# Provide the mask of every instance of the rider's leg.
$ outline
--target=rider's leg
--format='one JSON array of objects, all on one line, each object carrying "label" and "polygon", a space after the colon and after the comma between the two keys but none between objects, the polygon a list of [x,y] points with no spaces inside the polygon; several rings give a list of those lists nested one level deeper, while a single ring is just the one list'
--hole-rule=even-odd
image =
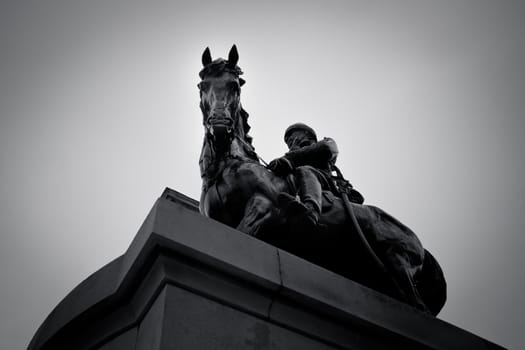
[{"label": "rider's leg", "polygon": [[316,170],[309,166],[301,166],[296,169],[296,175],[298,182],[298,194],[301,201],[308,210],[308,215],[311,220],[317,223],[321,214],[322,202],[322,187]]},{"label": "rider's leg", "polygon": [[295,177],[295,185],[299,199],[298,201],[295,197],[283,192],[279,194],[278,199],[279,206],[283,211],[285,216],[299,229],[309,229],[318,226],[322,205],[322,174],[314,168],[310,166],[301,166],[296,168],[294,173]]}]

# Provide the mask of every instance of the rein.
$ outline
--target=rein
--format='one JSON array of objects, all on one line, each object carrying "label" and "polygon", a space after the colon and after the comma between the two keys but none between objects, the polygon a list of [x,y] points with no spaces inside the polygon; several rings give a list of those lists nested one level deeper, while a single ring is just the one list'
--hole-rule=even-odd
[{"label": "rein", "polygon": [[372,264],[376,267],[378,271],[384,275],[387,281],[393,286],[399,297],[406,301],[407,299],[398,283],[388,271],[386,267],[373,250],[363,232],[360,225],[357,220],[356,216],[349,199],[349,194],[352,187],[348,180],[346,180],[340,170],[335,164],[331,164],[337,175],[336,179],[336,183],[342,199],[344,208],[351,222],[355,229],[359,244],[366,254]]},{"label": "rein", "polygon": [[253,147],[244,140],[238,136],[235,137],[246,147],[248,147],[249,151],[249,152],[253,153],[253,154],[266,168],[268,167],[268,163],[264,161],[264,159],[257,154],[253,149]]}]

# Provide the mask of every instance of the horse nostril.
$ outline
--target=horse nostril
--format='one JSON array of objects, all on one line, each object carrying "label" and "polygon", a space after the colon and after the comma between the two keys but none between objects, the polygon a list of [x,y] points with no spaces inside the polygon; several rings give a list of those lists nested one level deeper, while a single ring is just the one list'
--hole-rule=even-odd
[{"label": "horse nostril", "polygon": [[211,113],[211,117],[213,118],[216,118],[221,119],[228,118],[228,115],[227,110],[223,109],[219,109],[215,108]]}]

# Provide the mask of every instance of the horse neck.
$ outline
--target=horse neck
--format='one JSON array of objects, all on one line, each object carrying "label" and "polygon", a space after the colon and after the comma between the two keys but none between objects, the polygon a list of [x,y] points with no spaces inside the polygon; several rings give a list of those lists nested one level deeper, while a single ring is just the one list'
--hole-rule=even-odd
[{"label": "horse neck", "polygon": [[218,152],[215,150],[209,138],[205,136],[199,162],[200,167],[201,177],[203,180],[203,187],[206,188],[218,179],[223,171],[229,166],[235,163],[242,162],[258,162],[258,159],[253,148],[245,139],[245,134],[236,129],[234,132],[234,137],[232,141],[225,150]]}]

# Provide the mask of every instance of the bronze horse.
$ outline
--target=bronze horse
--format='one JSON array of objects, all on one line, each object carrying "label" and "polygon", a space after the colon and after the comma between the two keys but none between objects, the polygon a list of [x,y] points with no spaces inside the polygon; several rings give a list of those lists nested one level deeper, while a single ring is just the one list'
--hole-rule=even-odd
[{"label": "bronze horse", "polygon": [[341,198],[329,192],[323,192],[323,207],[319,228],[313,232],[297,230],[297,225],[292,225],[278,201],[279,193],[296,194],[292,181],[277,176],[261,164],[252,144],[252,139],[249,135],[248,113],[241,107],[240,94],[244,80],[239,76],[243,73],[237,65],[239,56],[235,44],[230,51],[227,60],[220,58],[213,61],[208,47],[203,53],[199,87],[205,137],[199,163],[203,182],[200,204],[201,213],[250,235],[255,236],[312,262],[434,315],[438,314],[446,301],[446,283],[440,266],[431,254],[424,249],[416,235],[406,226],[379,208],[367,205],[351,204],[360,227],[369,244],[387,269],[389,276],[380,273],[369,264],[365,252],[357,248],[355,229],[345,211]]}]

